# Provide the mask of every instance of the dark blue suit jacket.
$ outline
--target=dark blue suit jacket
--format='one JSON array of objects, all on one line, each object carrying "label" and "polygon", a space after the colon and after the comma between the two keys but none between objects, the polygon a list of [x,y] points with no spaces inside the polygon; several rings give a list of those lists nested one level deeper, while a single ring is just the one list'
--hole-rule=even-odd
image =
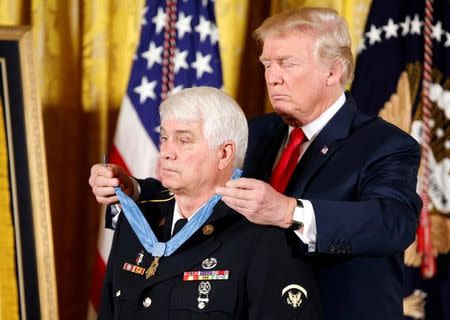
[{"label": "dark blue suit jacket", "polygon": [[[414,239],[421,202],[416,192],[416,180],[420,157],[420,149],[416,141],[403,131],[377,117],[368,117],[357,111],[353,100],[348,93],[346,102],[311,144],[301,159],[287,187],[286,195],[311,201],[315,212],[317,231],[315,269],[324,308],[324,318],[336,320],[402,319],[403,252]],[[289,128],[277,114],[269,114],[257,118],[250,123],[249,147],[246,158],[244,172],[245,176],[268,181],[276,156]]]}]

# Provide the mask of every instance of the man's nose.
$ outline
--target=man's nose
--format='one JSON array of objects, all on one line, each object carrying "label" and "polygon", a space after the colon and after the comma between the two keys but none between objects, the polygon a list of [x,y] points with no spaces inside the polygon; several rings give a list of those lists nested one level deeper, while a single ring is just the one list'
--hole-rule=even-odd
[{"label": "man's nose", "polygon": [[267,85],[278,85],[283,83],[283,79],[279,67],[275,65],[272,65],[271,67],[265,70],[265,76]]},{"label": "man's nose", "polygon": [[160,154],[162,159],[170,159],[172,160],[176,158],[176,153],[174,149],[166,143],[160,145]]}]

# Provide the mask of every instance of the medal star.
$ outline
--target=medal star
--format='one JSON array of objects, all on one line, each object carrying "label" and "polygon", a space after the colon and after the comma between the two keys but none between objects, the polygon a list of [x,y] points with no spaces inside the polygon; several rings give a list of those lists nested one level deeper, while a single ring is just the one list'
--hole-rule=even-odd
[{"label": "medal star", "polygon": [[196,61],[191,64],[191,68],[192,67],[196,69],[196,73],[197,79],[200,79],[205,72],[210,73],[214,72],[210,65],[210,61],[212,57],[211,54],[204,56],[200,53],[202,52],[197,51],[196,54]]},{"label": "medal star", "polygon": [[438,40],[436,41],[441,42],[441,38],[444,31],[442,28],[442,24],[439,20],[436,24],[437,25],[432,26],[432,38]]},{"label": "medal star", "polygon": [[418,14],[415,14],[414,18],[411,22],[411,32],[412,36],[414,34],[420,35],[421,33],[421,29],[420,31],[422,24],[423,26],[423,22],[420,21],[419,18]]},{"label": "medal star", "polygon": [[189,67],[186,60],[187,60],[188,50],[183,51],[181,52],[177,49],[175,50],[174,63],[174,72],[177,73],[181,68],[187,70]]},{"label": "medal star", "polygon": [[381,32],[382,32],[381,28],[376,28],[375,25],[371,25],[370,30],[369,32],[366,32],[366,35],[369,39],[369,44],[372,45],[376,43],[377,42],[381,42]]},{"label": "medal star", "polygon": [[142,104],[146,101],[147,97],[153,100],[157,98],[156,97],[154,90],[157,83],[157,81],[156,80],[149,82],[146,76],[143,76],[141,82],[140,86],[134,88],[133,91],[134,92],[140,95],[139,103]]},{"label": "medal star", "polygon": [[152,19],[152,21],[156,26],[156,33],[160,33],[163,28],[165,27],[167,19],[167,16],[162,7],[160,7],[159,9],[158,7],[158,12],[156,16]]},{"label": "medal star", "polygon": [[445,32],[445,34],[447,38],[446,42],[444,43],[444,47],[450,47],[450,34],[449,32]]},{"label": "medal star", "polygon": [[186,15],[182,12],[180,12],[178,19],[176,23],[176,27],[178,31],[178,39],[182,39],[187,32],[191,33],[192,31],[191,25],[192,15],[188,16],[184,16]]},{"label": "medal star", "polygon": [[397,31],[399,27],[398,24],[395,24],[392,19],[389,19],[387,25],[382,27],[385,32],[385,37],[386,39],[390,39],[392,37],[397,38],[398,36]]},{"label": "medal star", "polygon": [[147,60],[147,69],[151,69],[155,63],[161,64],[162,62],[162,56],[163,46],[157,47],[156,46],[154,42],[150,42],[148,50],[142,53],[141,56]]},{"label": "medal star", "polygon": [[148,11],[149,7],[147,6],[145,7],[144,7],[141,13],[141,24],[143,25],[147,25],[146,14]]},{"label": "medal star", "polygon": [[401,29],[402,27],[402,31],[401,35],[403,36],[405,36],[409,33],[410,29],[410,26],[411,20],[409,16],[406,16],[405,19],[405,21],[400,23]]},{"label": "medal star", "polygon": [[195,27],[195,31],[199,33],[200,35],[200,41],[203,42],[205,41],[207,36],[210,35],[211,35],[211,23],[208,19],[207,21],[203,16],[200,16],[200,20],[199,24]]}]

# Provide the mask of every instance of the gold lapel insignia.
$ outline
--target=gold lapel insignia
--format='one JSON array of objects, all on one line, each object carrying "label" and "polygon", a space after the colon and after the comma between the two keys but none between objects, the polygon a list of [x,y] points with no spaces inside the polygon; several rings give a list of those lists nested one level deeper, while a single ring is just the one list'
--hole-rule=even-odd
[{"label": "gold lapel insignia", "polygon": [[304,288],[299,285],[295,284],[291,284],[287,286],[282,290],[282,297],[286,302],[289,307],[295,310],[296,310],[303,305],[302,304],[307,300],[307,292]]},{"label": "gold lapel insignia", "polygon": [[207,236],[212,234],[214,231],[214,226],[210,224],[208,224],[204,226],[202,230],[203,234]]}]

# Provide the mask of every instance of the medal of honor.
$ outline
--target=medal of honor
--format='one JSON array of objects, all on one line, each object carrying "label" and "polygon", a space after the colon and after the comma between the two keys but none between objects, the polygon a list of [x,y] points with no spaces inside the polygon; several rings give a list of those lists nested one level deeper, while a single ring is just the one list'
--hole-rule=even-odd
[{"label": "medal of honor", "polygon": [[[145,273],[147,279],[155,275],[159,265],[160,258],[164,256],[169,256],[173,253],[193,235],[207,220],[211,215],[216,204],[221,199],[221,195],[216,195],[209,199],[207,203],[200,209],[195,216],[191,218],[182,230],[181,230],[166,243],[159,242],[156,236],[144,216],[135,202],[122,191],[120,187],[116,187],[115,192],[121,204],[125,217],[139,240],[146,251],[151,254],[154,258],[151,264],[147,269]],[[243,170],[236,169],[233,174],[232,179],[238,179],[241,175]],[[211,266],[207,265],[206,267],[202,265],[205,269],[213,268],[217,263],[217,259],[211,258]],[[135,262],[140,263],[142,260],[139,255]]]}]

